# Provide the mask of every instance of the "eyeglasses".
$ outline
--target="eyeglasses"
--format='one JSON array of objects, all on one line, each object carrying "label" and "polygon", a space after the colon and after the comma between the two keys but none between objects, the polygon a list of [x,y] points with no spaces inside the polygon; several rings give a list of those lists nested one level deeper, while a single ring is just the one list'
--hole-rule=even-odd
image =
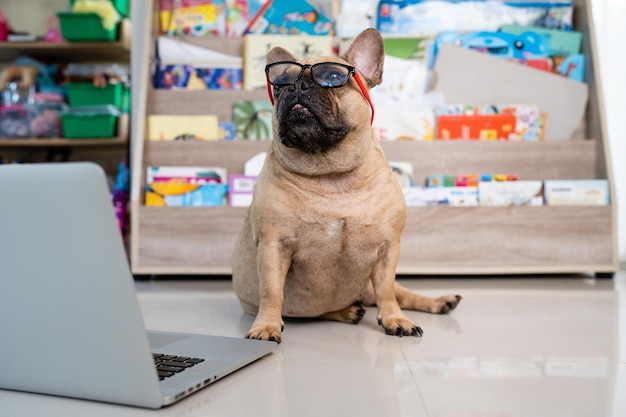
[{"label": "eyeglasses", "polygon": [[346,84],[351,74],[356,72],[354,67],[340,63],[328,62],[317,63],[313,65],[287,61],[283,61],[267,65],[265,69],[269,82],[276,87],[280,87],[293,84],[303,75],[305,69],[309,68],[313,80],[321,87],[333,88],[340,87]]},{"label": "eyeglasses", "polygon": [[325,88],[336,88],[344,86],[348,81],[351,75],[354,77],[362,93],[368,102],[372,111],[371,120],[373,123],[374,109],[369,94],[359,75],[354,67],[346,64],[334,62],[322,62],[314,64],[302,64],[290,61],[281,61],[266,65],[265,69],[268,93],[273,106],[274,98],[272,93],[271,86],[280,88],[293,84],[301,78],[307,68],[310,70],[312,80],[318,85]]}]

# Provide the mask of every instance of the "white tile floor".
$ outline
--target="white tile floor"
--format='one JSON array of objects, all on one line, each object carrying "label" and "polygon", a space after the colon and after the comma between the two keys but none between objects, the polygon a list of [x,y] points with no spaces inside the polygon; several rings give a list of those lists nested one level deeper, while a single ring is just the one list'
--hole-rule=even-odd
[{"label": "white tile floor", "polygon": [[[147,415],[182,416],[362,416],[437,416],[442,417],[515,416],[577,417],[588,416],[620,417],[626,415],[626,272],[621,272],[612,280],[596,280],[584,277],[423,279],[402,280],[405,285],[429,295],[460,293],[464,298],[458,309],[448,316],[436,316],[414,312],[406,313],[426,331],[423,338],[386,336],[376,323],[376,311],[370,308],[360,325],[310,321],[287,321],[281,344],[275,353],[214,384],[173,406],[156,412],[133,408],[5,391],[0,391],[0,416],[143,416]],[[227,280],[165,281],[138,282],[136,286],[147,328],[242,337],[252,322],[252,317],[243,314]]]}]

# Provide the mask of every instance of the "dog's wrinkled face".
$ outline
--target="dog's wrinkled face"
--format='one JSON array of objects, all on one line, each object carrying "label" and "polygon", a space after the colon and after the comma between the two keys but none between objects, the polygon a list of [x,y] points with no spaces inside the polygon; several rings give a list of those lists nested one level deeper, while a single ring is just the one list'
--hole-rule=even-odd
[{"label": "dog's wrinkled face", "polygon": [[[320,86],[313,80],[310,68],[305,68],[300,78],[291,84],[273,87],[275,129],[278,138],[285,147],[295,149],[307,154],[325,153],[341,142],[359,122],[351,106],[357,105],[369,109],[367,102],[353,75],[348,74],[349,78],[345,85],[334,88]],[[297,62],[310,65],[323,62],[336,62],[355,66],[362,75],[368,89],[380,83],[382,76],[382,67],[384,54],[380,35],[373,31],[366,31],[357,37],[343,58],[333,57],[324,57],[298,61],[287,51],[279,47],[272,49],[268,55],[267,64],[283,61]]]},{"label": "dog's wrinkled face", "polygon": [[306,153],[324,153],[345,137],[349,129],[347,121],[342,119],[333,89],[319,86],[312,79],[310,74],[305,74],[292,85],[274,88],[275,96],[279,138],[285,146],[298,149]]}]

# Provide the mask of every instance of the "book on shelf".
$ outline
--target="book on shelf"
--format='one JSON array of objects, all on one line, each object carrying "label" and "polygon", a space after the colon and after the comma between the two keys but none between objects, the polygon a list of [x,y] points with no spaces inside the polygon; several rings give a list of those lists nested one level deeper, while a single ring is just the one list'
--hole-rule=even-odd
[{"label": "book on shelf", "polygon": [[334,55],[332,45],[332,37],[328,36],[320,36],[300,34],[301,35],[277,35],[249,34],[243,37],[243,87],[247,90],[266,88],[266,83],[265,68],[268,52],[273,48],[277,46],[282,47],[292,53],[299,60],[313,57]]},{"label": "book on shelf", "polygon": [[533,141],[542,140],[544,135],[545,115],[536,104],[529,103],[527,104],[499,104],[474,106],[476,105],[453,105],[439,106],[435,108],[437,139],[461,139],[504,140],[518,141],[527,140]]},{"label": "book on shelf", "polygon": [[145,206],[165,206],[172,207],[195,206],[226,206],[228,193],[227,170],[221,167],[190,167],[168,166],[148,166],[146,173]]},{"label": "book on shelf", "polygon": [[245,33],[288,34],[296,35],[304,33],[314,35],[332,35],[333,29],[333,23],[327,16],[311,4],[305,0],[267,0],[250,22]]},{"label": "book on shelf", "polygon": [[219,127],[218,117],[214,115],[150,115],[148,118],[148,139],[152,141],[196,140],[217,140],[224,136]]},{"label": "book on shelf", "polygon": [[235,131],[235,139],[260,140],[267,140],[272,139],[272,114],[273,108],[271,102],[264,100],[238,100],[233,103],[233,120]]}]

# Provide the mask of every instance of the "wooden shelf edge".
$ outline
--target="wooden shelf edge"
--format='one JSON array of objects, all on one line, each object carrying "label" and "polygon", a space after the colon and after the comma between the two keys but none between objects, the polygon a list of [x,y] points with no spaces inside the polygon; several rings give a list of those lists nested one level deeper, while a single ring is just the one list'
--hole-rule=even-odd
[{"label": "wooden shelf edge", "polygon": [[43,41],[25,42],[12,42],[6,41],[0,42],[0,50],[27,50],[31,51],[38,50],[44,51],[67,50],[107,49],[117,49],[130,50],[131,23],[130,19],[124,19],[120,22],[119,39],[115,41],[102,41],[70,42],[66,41],[60,42],[47,42]]},{"label": "wooden shelf edge", "polygon": [[[562,205],[524,206],[451,206],[447,205],[433,206],[411,206],[407,207],[408,215],[418,215],[420,211],[424,212],[425,210],[432,211],[464,211],[468,212],[473,211],[489,210],[493,211],[516,212],[522,211],[527,212],[539,212],[543,210],[561,211],[580,210],[600,211],[609,210],[611,205]],[[248,211],[248,207],[224,206],[216,206],[194,207],[189,206],[183,207],[151,206],[147,206],[143,204],[136,205],[140,211],[146,210],[155,212],[162,211],[186,211],[190,210],[195,211],[211,210],[216,211],[229,211],[238,212],[243,215]]]},{"label": "wooden shelf edge", "polygon": [[[436,266],[399,266],[396,271],[396,276],[427,276],[432,277],[455,276],[486,276],[509,275],[547,275],[605,273],[613,273],[619,271],[619,266],[608,264],[591,264],[589,265],[567,265],[547,266],[535,265],[529,266],[525,265],[495,266],[471,267],[460,267],[440,265]],[[196,267],[174,266],[169,267],[141,265],[133,265],[132,274],[161,275],[231,275],[233,270],[230,266]]]},{"label": "wooden shelf edge", "polygon": [[95,138],[68,139],[64,138],[44,138],[22,139],[0,139],[0,147],[82,147],[97,146],[120,145],[128,143],[127,138],[116,137],[111,139]]},{"label": "wooden shelf edge", "polygon": [[399,265],[396,272],[397,275],[417,275],[440,276],[451,275],[466,276],[470,275],[475,276],[487,275],[491,276],[500,275],[519,275],[570,274],[605,273],[617,272],[620,268],[616,265],[610,264],[589,264],[573,265],[569,264],[555,265],[517,265],[513,264],[505,266],[498,265],[498,266],[487,265],[481,266],[447,266],[442,264],[434,266],[420,265],[413,266],[407,265]]},{"label": "wooden shelf edge", "polygon": [[140,275],[215,275],[231,275],[232,273],[231,267],[184,267],[179,266],[165,267],[154,267],[138,265],[132,266],[132,273]]},{"label": "wooden shelf edge", "polygon": [[104,146],[113,146],[124,145],[128,143],[129,118],[127,114],[123,114],[119,118],[117,126],[117,136],[112,138],[79,138],[75,139],[59,138],[39,138],[17,139],[0,139],[0,148],[5,147],[20,147],[24,148],[39,147],[81,147]]}]

